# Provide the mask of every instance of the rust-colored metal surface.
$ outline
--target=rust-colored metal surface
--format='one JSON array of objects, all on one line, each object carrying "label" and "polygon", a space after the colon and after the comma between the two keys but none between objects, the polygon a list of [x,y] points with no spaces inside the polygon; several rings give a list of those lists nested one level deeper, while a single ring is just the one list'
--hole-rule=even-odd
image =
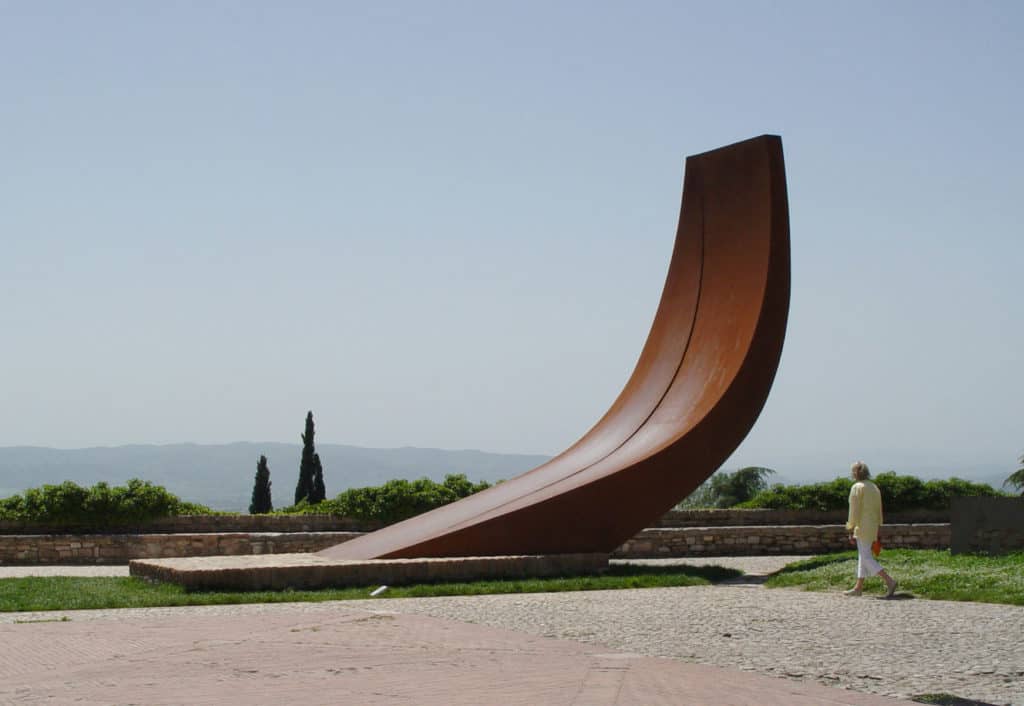
[{"label": "rust-colored metal surface", "polygon": [[633,374],[605,416],[578,442],[547,463],[476,495],[323,551],[319,555],[334,558],[380,558],[610,552],[694,490],[724,462],[751,429],[765,402],[781,356],[789,304],[790,274],[788,207],[781,137],[766,135],[691,157],[686,160],[682,205],[675,245],[657,314]]}]

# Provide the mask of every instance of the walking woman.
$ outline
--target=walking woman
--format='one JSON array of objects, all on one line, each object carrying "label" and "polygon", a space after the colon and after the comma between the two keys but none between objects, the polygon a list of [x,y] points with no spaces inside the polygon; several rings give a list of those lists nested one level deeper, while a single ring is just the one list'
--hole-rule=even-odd
[{"label": "walking woman", "polygon": [[887,588],[885,598],[891,598],[896,591],[897,583],[882,567],[874,557],[871,548],[878,536],[878,531],[882,521],[882,504],[880,490],[870,479],[870,471],[865,463],[858,461],[851,465],[851,476],[854,481],[849,498],[849,513],[846,529],[851,531],[851,541],[856,543],[859,555],[856,582],[853,588],[844,592],[848,596],[861,596],[865,578],[877,575],[883,579]]}]

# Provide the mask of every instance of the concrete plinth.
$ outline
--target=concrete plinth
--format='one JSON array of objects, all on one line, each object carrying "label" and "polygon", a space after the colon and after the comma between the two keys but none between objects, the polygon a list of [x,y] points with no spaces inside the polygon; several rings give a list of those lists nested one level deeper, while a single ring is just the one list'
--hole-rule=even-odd
[{"label": "concrete plinth", "polygon": [[508,579],[598,573],[608,567],[608,555],[600,553],[574,554],[360,560],[331,560],[312,554],[282,554],[251,556],[198,557],[132,560],[129,565],[130,575],[179,584],[191,589],[245,590],[315,589],[333,587],[407,584],[488,579]]}]

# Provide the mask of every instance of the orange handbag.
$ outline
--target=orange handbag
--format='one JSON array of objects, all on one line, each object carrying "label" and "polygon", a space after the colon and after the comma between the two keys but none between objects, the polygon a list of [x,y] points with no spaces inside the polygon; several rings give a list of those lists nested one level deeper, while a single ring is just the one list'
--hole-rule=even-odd
[{"label": "orange handbag", "polygon": [[882,550],[882,546],[880,540],[876,538],[876,540],[872,543],[871,547],[871,551],[874,556],[878,556]]}]

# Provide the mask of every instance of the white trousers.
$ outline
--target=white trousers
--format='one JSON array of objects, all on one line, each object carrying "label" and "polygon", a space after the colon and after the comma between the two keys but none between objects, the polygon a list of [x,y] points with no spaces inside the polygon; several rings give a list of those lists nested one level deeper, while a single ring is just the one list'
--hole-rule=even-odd
[{"label": "white trousers", "polygon": [[874,557],[871,551],[871,542],[858,538],[856,540],[859,558],[858,560],[857,575],[857,579],[871,577],[876,575],[884,569]]}]

